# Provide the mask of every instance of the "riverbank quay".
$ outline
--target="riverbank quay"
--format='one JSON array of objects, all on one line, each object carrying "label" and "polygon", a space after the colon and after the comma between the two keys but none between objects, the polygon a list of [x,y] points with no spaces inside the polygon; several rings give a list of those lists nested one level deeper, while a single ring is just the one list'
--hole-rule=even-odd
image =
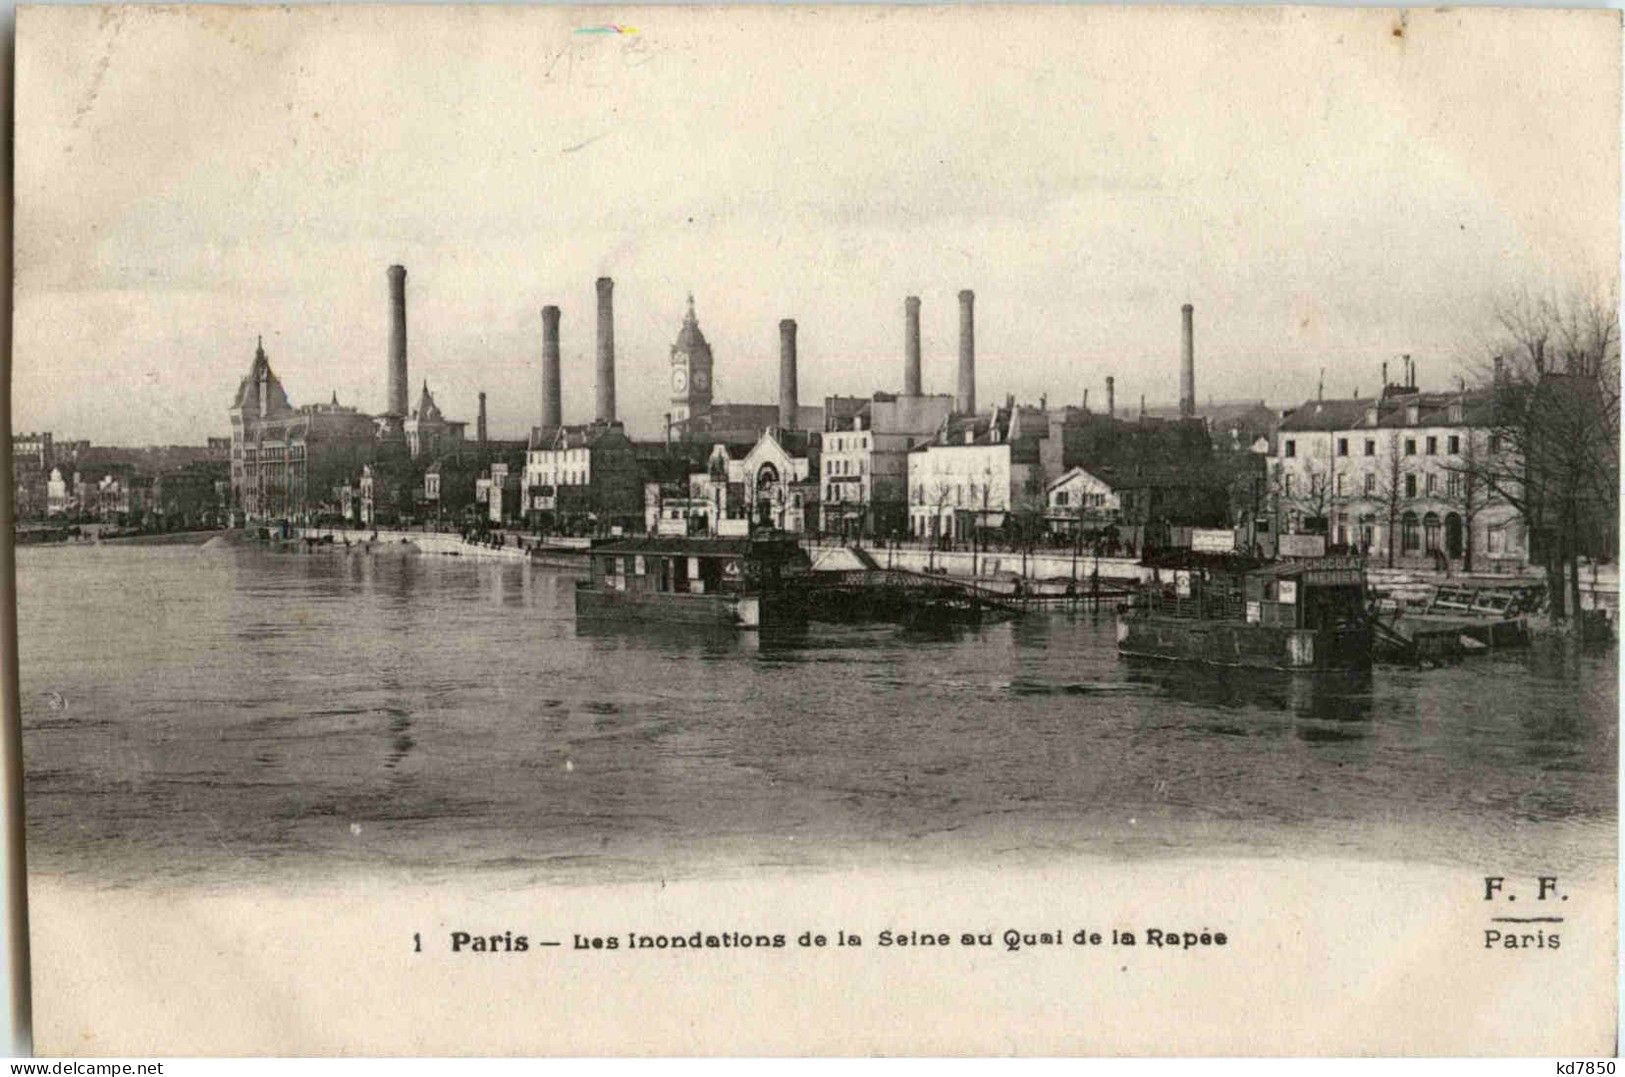
[{"label": "riverbank quay", "polygon": [[200,545],[217,536],[231,534],[230,529],[218,528],[162,532],[131,532],[95,524],[56,528],[20,527],[13,533],[17,545],[64,546],[78,546],[102,544],[137,545]]},{"label": "riverbank quay", "polygon": [[[814,540],[804,543],[815,570],[852,571],[864,568],[897,569],[953,576],[991,583],[1065,584],[1076,579],[1081,586],[1097,574],[1101,581],[1131,583],[1149,580],[1149,573],[1136,557],[1116,557],[1066,551],[940,550],[918,545],[868,546]],[[427,553],[575,564],[584,558],[592,540],[585,537],[555,537],[539,539],[520,531],[493,531],[489,541],[472,541],[449,531],[315,527],[296,529],[296,534],[311,537],[334,536],[334,542],[410,541]],[[1409,568],[1388,568],[1367,563],[1367,576],[1373,588],[1400,600],[1421,598],[1437,587],[1490,588],[1542,583],[1545,577],[1535,567],[1518,574],[1452,574]],[[1618,566],[1600,565],[1584,571],[1580,587],[1586,608],[1617,610]]]},{"label": "riverbank quay", "polygon": [[323,527],[295,528],[296,538],[352,547],[371,547],[409,544],[424,554],[519,562],[536,561],[556,567],[584,566],[589,540],[582,538],[565,538],[543,541],[515,532],[491,532],[489,539],[479,540],[466,538],[460,533],[428,530],[354,529]]},{"label": "riverbank quay", "polygon": [[[1019,579],[1028,584],[1079,582],[1080,586],[1097,574],[1102,582],[1144,582],[1150,575],[1137,558],[1099,556],[1061,551],[1014,552],[1006,550],[977,551],[928,549],[918,546],[870,547],[814,543],[807,546],[815,568],[846,571],[862,567],[899,568],[923,572],[937,572],[994,583]],[[1544,584],[1544,574],[1535,566],[1517,574],[1452,574],[1408,568],[1387,568],[1367,562],[1367,577],[1372,589],[1401,603],[1423,601],[1439,587],[1487,590]],[[1606,610],[1612,619],[1618,610],[1618,568],[1614,565],[1599,565],[1586,568],[1581,577],[1582,608]]]}]

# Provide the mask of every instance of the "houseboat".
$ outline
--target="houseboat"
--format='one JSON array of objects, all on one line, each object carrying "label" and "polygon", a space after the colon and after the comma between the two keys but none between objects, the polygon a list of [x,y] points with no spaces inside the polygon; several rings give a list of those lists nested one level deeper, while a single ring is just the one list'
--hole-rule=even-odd
[{"label": "houseboat", "polygon": [[1363,559],[1351,555],[1269,561],[1239,555],[1175,551],[1143,560],[1148,577],[1130,603],[1120,608],[1117,631],[1119,649],[1124,655],[1243,667],[1294,670],[1358,669],[1372,665],[1374,632],[1369,612]]},{"label": "houseboat", "polygon": [[765,537],[727,538],[655,536],[616,540],[594,546],[589,554],[590,577],[577,583],[575,606],[577,618],[608,618],[631,621],[671,622],[754,629],[798,622],[804,618],[804,606],[795,580],[810,568],[810,560],[795,538],[774,533]]}]

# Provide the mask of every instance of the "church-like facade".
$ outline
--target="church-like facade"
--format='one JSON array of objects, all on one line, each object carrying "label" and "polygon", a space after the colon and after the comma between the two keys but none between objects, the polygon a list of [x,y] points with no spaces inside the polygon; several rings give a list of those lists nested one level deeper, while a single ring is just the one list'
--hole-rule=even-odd
[{"label": "church-like facade", "polygon": [[333,500],[333,491],[364,466],[389,455],[375,418],[338,403],[336,395],[330,403],[294,407],[270,364],[260,340],[248,373],[242,380],[229,410],[232,433],[231,460],[232,505],[248,519],[294,519],[318,511]]}]

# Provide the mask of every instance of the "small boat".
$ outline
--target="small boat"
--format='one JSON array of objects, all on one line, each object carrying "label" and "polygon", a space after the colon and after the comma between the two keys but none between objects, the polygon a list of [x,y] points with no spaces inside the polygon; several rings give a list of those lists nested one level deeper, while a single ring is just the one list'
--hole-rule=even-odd
[{"label": "small boat", "polygon": [[594,546],[589,554],[590,577],[577,583],[574,600],[577,617],[696,624],[752,629],[795,623],[805,618],[805,608],[794,579],[810,568],[810,559],[795,539],[775,532],[764,536],[733,538],[651,536],[616,540]]},{"label": "small boat", "polygon": [[1149,575],[1130,603],[1119,610],[1117,636],[1120,653],[1131,656],[1200,662],[1215,665],[1288,670],[1361,669],[1373,664],[1374,631],[1369,614],[1363,558],[1342,556],[1266,561],[1241,555],[1178,551],[1149,557],[1141,563]]}]

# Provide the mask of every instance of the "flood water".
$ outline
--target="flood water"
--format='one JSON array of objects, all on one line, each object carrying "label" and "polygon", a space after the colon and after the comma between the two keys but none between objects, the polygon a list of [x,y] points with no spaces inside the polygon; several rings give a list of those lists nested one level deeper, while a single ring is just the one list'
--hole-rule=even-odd
[{"label": "flood water", "polygon": [[18,550],[19,619],[30,868],[112,884],[163,879],[190,884],[363,872],[449,873],[480,867],[579,881],[882,864],[1040,863],[1059,856],[1333,856],[1511,869],[1598,867],[1615,859],[1617,712],[1616,653],[1546,645],[1438,669],[1323,678],[1127,663],[1117,655],[1111,615],[1050,613],[996,626],[921,635],[892,626],[815,626],[787,637],[575,625],[572,573],[464,558],[230,548],[101,546]]}]

